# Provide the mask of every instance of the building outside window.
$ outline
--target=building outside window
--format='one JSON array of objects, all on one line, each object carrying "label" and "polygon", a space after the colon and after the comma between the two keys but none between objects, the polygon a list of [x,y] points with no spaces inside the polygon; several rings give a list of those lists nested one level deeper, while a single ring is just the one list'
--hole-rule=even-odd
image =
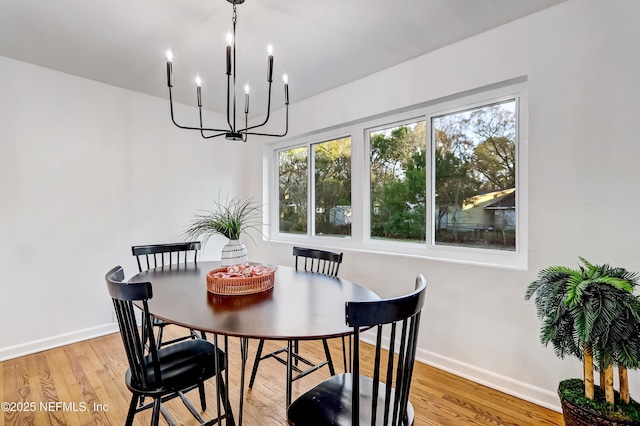
[{"label": "building outside window", "polygon": [[516,132],[515,99],[431,118],[431,134],[434,171],[434,240],[436,245],[449,245],[508,250],[516,250]]}]

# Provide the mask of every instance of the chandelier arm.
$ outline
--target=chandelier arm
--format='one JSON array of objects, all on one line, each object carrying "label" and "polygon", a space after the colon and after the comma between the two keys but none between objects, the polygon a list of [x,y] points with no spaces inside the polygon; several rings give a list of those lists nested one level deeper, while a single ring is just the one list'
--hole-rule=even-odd
[{"label": "chandelier arm", "polygon": [[209,139],[217,137],[226,135],[227,132],[225,130],[224,132],[211,135],[203,135],[205,134],[201,132],[201,134],[202,138],[207,139]]},{"label": "chandelier arm", "polygon": [[[248,138],[247,134],[240,131],[240,132],[242,136],[242,140],[245,144]],[[247,128],[248,124],[248,112],[245,112],[245,129]]]},{"label": "chandelier arm", "polygon": [[[224,135],[228,132],[226,130],[218,129],[207,129],[203,127],[202,108],[203,107],[199,106],[200,129],[200,133],[203,139],[208,139]],[[212,135],[205,135],[204,131],[209,131],[222,132]]]},{"label": "chandelier arm", "polygon": [[200,129],[200,133],[203,138],[208,138],[205,135],[203,128],[203,122],[202,111],[202,107],[200,106],[198,107],[199,111]]},{"label": "chandelier arm", "polygon": [[270,82],[269,81],[268,97],[267,109],[267,113],[265,118],[263,122],[260,124],[249,127],[246,127],[246,122],[245,124],[245,128],[240,131],[241,133],[246,131],[249,130],[261,127],[267,124],[268,121],[270,117],[271,94],[271,92],[272,83]]},{"label": "chandelier arm", "polygon": [[286,136],[288,132],[289,116],[289,106],[287,103],[286,108],[285,129],[284,133],[278,134],[263,133],[257,132],[239,131],[244,135],[268,136],[275,137],[282,137]]},{"label": "chandelier arm", "polygon": [[202,122],[200,127],[186,126],[181,125],[177,123],[174,117],[174,112],[172,98],[172,94],[171,87],[169,87],[170,112],[173,124],[179,128],[183,129],[192,130],[204,131],[221,132],[226,132],[226,130],[222,129],[210,128],[202,127]]}]

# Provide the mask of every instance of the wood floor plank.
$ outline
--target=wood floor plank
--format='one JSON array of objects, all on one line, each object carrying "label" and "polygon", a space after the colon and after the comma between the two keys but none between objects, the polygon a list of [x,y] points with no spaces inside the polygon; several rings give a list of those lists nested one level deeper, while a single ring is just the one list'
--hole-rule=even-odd
[{"label": "wood floor plank", "polygon": [[[64,426],[116,425],[124,423],[131,395],[124,382],[124,376],[128,366],[119,333],[57,348],[0,363],[0,396],[2,401],[38,404],[36,411],[4,412],[0,421],[0,426],[47,425]],[[560,414],[423,364],[416,363],[410,398],[416,413],[415,426],[484,426],[488,425],[507,426],[564,425]],[[262,363],[253,389],[247,389],[257,341],[251,340],[245,380],[244,426],[281,426],[286,424],[284,401],[285,367],[272,359]],[[229,338],[229,385],[234,416],[238,418],[238,400],[241,368],[239,339]],[[326,367],[295,382],[293,388],[293,399],[330,375]],[[180,426],[194,426],[198,424],[178,399],[166,403],[167,408]],[[204,384],[207,396],[207,410],[201,414],[206,421],[217,416],[215,381],[211,380]],[[320,342],[303,342],[302,351],[310,359],[320,361],[324,359],[324,351]],[[329,345],[337,373],[343,371],[340,339],[334,339]],[[56,408],[55,403],[85,403],[88,409],[84,412]],[[135,416],[134,426],[149,425],[152,413],[148,410]],[[181,335],[186,331],[173,326],[166,329],[166,339]],[[187,394],[196,408],[200,408],[197,389]],[[271,351],[282,346],[282,342],[266,342],[264,351]],[[370,362],[372,351],[365,350],[361,357],[366,362]],[[40,403],[51,404],[51,410],[40,410]],[[97,410],[93,407],[109,407],[105,410]]]}]

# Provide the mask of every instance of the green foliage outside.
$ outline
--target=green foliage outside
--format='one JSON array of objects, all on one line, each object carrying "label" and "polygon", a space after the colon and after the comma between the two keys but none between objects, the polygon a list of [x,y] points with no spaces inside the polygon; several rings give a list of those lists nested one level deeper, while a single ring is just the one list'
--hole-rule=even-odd
[{"label": "green foliage outside", "polygon": [[[315,228],[314,233],[318,235],[351,235],[350,209],[351,205],[351,138],[343,138],[311,145],[315,167]],[[279,152],[279,228],[281,232],[307,234],[308,163],[308,151],[306,147],[302,147]]]},{"label": "green foliage outside", "polygon": [[279,228],[281,232],[296,233],[306,234],[307,230],[307,168],[308,156],[306,147],[302,147],[279,152]]},{"label": "green foliage outside", "polygon": [[351,235],[350,209],[351,205],[351,138],[343,138],[313,145],[315,168],[315,235],[341,235],[346,236]]},{"label": "green foliage outside", "polygon": [[[426,133],[426,123],[422,121],[371,132],[369,137],[370,199],[370,231],[373,238],[390,239],[404,241],[426,241],[427,220],[433,220],[436,243],[494,248],[514,250],[516,237],[515,221],[508,223],[508,212],[515,219],[515,209],[512,205],[511,212],[476,209],[476,217],[471,217],[465,209],[479,195],[513,189],[516,184],[516,135],[515,100],[503,103],[433,118],[433,168],[427,164],[427,150],[431,143]],[[311,153],[307,147],[295,148],[279,152],[279,228],[281,232],[306,234],[308,230],[308,184],[315,183],[313,204],[315,224],[312,233],[318,235],[351,235],[350,207],[351,203],[351,138],[343,138],[311,145]],[[433,207],[435,217],[427,218],[427,173],[431,174],[435,191]],[[315,164],[313,180],[308,176],[310,160]]]},{"label": "green foliage outside", "polygon": [[[516,188],[516,133],[515,100],[503,103],[433,118],[432,123],[434,140],[435,172],[435,243],[515,250],[515,209],[504,211],[499,215],[495,212],[477,207],[478,211],[472,214],[469,204],[474,204],[474,198],[479,195]],[[505,218],[510,213],[514,218],[512,224]],[[469,210],[465,211],[465,204]]]},{"label": "green foliage outside", "polygon": [[370,139],[370,168],[371,214],[371,237],[417,241],[425,241],[426,235],[426,153],[425,122],[420,122],[409,126],[402,126],[372,133]]}]

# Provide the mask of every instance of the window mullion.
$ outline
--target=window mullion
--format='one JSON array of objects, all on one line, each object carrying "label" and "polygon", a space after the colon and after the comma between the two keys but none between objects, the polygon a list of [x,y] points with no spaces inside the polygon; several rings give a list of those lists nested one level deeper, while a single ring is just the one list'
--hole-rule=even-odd
[{"label": "window mullion", "polygon": [[428,114],[424,117],[425,123],[425,133],[426,165],[427,169],[426,176],[426,195],[425,199],[426,205],[426,241],[427,247],[433,247],[435,239],[436,222],[435,199],[436,195],[435,186],[435,172],[436,168],[435,159],[435,146],[432,134],[433,130],[431,121],[432,116]]},{"label": "window mullion", "polygon": [[307,221],[308,225],[307,236],[315,236],[315,219],[316,215],[315,212],[316,208],[315,203],[315,165],[315,145],[311,144],[308,147],[308,192],[307,190],[308,198],[307,204],[308,206],[308,217]]}]

